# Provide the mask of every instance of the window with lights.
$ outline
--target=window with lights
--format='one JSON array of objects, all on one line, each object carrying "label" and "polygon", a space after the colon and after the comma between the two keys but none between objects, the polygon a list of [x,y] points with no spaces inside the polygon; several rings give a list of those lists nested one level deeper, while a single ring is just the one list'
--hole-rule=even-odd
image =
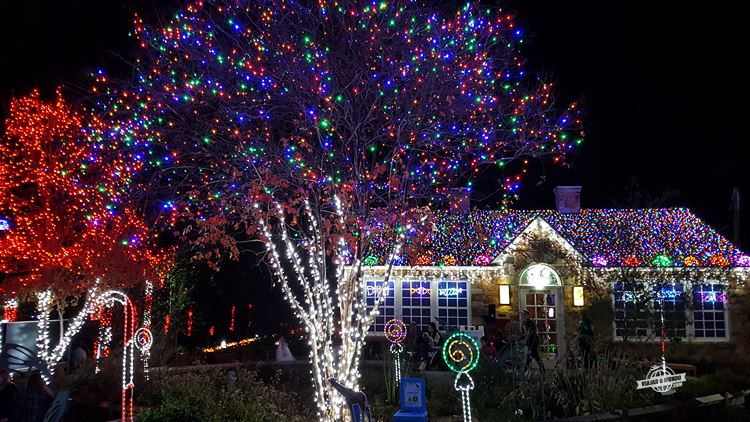
[{"label": "window with lights", "polygon": [[[440,329],[446,329],[471,325],[471,301],[470,282],[466,280],[432,280],[396,279],[391,282],[391,288],[386,294],[386,298],[380,309],[380,313],[368,332],[372,334],[382,334],[386,323],[393,318],[402,319],[407,325],[414,321],[421,329],[433,322],[439,322]],[[367,304],[368,310],[372,309],[377,293],[382,287],[382,281],[367,281]]]},{"label": "window with lights", "polygon": [[714,339],[723,340],[728,337],[726,298],[724,286],[720,284],[701,284],[693,286],[693,299],[694,303],[693,316],[693,329],[695,338],[700,339]]},{"label": "window with lights", "polygon": [[661,333],[658,330],[660,324],[661,312],[663,308],[664,325],[666,330],[666,338],[687,338],[687,319],[684,292],[684,287],[681,283],[662,287],[654,286],[653,310],[655,323],[654,325],[657,329],[657,334],[660,338]]},{"label": "window with lights", "polygon": [[387,290],[382,292],[385,284],[384,281],[373,281],[371,280],[366,282],[366,304],[368,313],[372,310],[381,293],[385,295],[378,309],[379,313],[370,327],[368,332],[383,332],[387,322],[395,317],[395,292],[393,286],[393,282],[388,283]]},{"label": "window with lights", "polygon": [[630,283],[615,283],[613,287],[615,336],[619,338],[645,338],[649,333],[649,328],[647,312],[648,303],[644,300],[639,300],[639,295],[643,288],[643,285]]},{"label": "window with lights", "polygon": [[468,291],[469,287],[467,281],[441,281],[437,283],[438,287],[437,291],[438,303],[438,317],[450,327],[457,327],[469,325],[469,313],[468,309],[470,305],[468,298]]},{"label": "window with lights", "polygon": [[727,304],[725,288],[722,284],[711,282],[689,286],[679,283],[653,287],[649,292],[641,283],[614,283],[613,290],[614,322],[615,339],[622,340],[626,338],[659,340],[661,336],[660,330],[662,311],[664,319],[665,333],[667,339],[677,338],[700,341],[729,341]]},{"label": "window with lights", "polygon": [[402,281],[401,286],[401,313],[403,321],[408,325],[413,321],[420,326],[425,326],[430,324],[432,315],[431,300],[433,294],[432,283],[428,281]]}]

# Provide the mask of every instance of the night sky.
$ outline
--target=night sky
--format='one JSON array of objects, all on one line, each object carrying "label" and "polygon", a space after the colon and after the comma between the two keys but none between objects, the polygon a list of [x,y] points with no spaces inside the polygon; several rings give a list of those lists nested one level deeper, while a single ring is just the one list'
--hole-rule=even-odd
[{"label": "night sky", "polygon": [[[669,188],[680,192],[665,205],[689,207],[728,237],[732,234],[730,204],[731,191],[736,185],[745,196],[744,228],[750,228],[750,180],[741,147],[746,141],[748,85],[744,82],[750,71],[745,63],[748,38],[744,31],[750,15],[735,5],[718,6],[716,1],[696,7],[683,2],[653,1],[568,1],[514,0],[505,9],[517,11],[525,30],[532,35],[527,51],[531,67],[553,74],[562,100],[581,99],[587,112],[585,144],[573,158],[573,169],[561,171],[547,167],[545,183],[537,184],[539,174],[534,173],[523,189],[518,207],[551,208],[553,187],[562,183],[583,185],[583,207],[610,207],[621,197],[628,180],[635,176],[642,188],[655,195]],[[128,33],[134,10],[153,22],[171,10],[169,3],[146,0],[119,2],[112,0],[73,0],[64,2],[14,2],[4,5],[0,18],[2,37],[3,77],[0,86],[1,114],[6,114],[10,95],[22,95],[37,86],[49,95],[57,84],[64,84],[71,94],[87,90],[87,73],[101,66],[111,73],[126,72],[127,66],[123,61],[135,47]],[[745,229],[743,245],[750,245]]]}]

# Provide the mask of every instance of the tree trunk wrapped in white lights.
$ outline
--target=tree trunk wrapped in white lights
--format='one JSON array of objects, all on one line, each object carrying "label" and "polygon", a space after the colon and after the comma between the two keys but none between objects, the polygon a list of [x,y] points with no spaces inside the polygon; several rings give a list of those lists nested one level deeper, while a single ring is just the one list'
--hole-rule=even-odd
[{"label": "tree trunk wrapped in white lights", "polygon": [[[325,245],[327,236],[322,229],[319,217],[314,214],[308,201],[305,200],[303,218],[306,224],[300,240],[291,240],[282,207],[276,203],[276,213],[279,243],[283,246],[277,247],[271,228],[266,220],[259,220],[262,232],[266,239],[271,263],[286,298],[304,325],[309,341],[313,381],[318,417],[320,421],[336,421],[341,419],[345,411],[345,402],[326,381],[332,377],[348,388],[359,390],[359,366],[364,343],[368,330],[378,313],[379,304],[383,301],[387,288],[383,288],[371,309],[367,309],[365,287],[361,269],[362,264],[361,253],[356,253],[349,267],[344,259],[346,246],[343,237],[339,237],[333,262],[336,268],[334,280],[329,280],[327,275]],[[388,270],[384,278],[384,286],[388,285],[392,265],[395,257],[400,253],[402,234],[397,240],[388,259]],[[335,197],[336,216],[343,228],[344,219],[340,201]],[[290,278],[297,282],[299,286],[291,286]],[[340,346],[335,346],[333,341],[339,338]],[[298,253],[298,248],[305,249],[305,254]]]}]

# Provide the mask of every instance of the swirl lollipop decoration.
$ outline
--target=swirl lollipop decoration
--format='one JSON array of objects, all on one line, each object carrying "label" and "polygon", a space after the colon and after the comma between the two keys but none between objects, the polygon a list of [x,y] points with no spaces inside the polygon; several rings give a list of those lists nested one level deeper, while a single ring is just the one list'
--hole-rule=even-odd
[{"label": "swirl lollipop decoration", "polygon": [[474,369],[478,362],[480,353],[478,345],[472,337],[462,332],[457,332],[448,338],[444,344],[442,353],[445,362],[452,371],[460,373],[464,372],[468,372]]},{"label": "swirl lollipop decoration", "polygon": [[442,350],[443,358],[447,366],[453,371],[457,373],[454,383],[454,388],[461,393],[462,400],[463,416],[465,422],[471,422],[470,398],[469,393],[474,387],[473,380],[468,373],[475,368],[479,360],[480,350],[475,340],[470,336],[461,332],[457,332],[450,336],[444,344]]},{"label": "swirl lollipop decoration", "polygon": [[136,332],[134,337],[135,339],[135,344],[137,348],[143,352],[148,351],[151,347],[153,343],[153,336],[150,330],[147,328],[140,327]]},{"label": "swirl lollipop decoration", "polygon": [[391,319],[386,323],[385,328],[385,338],[393,344],[401,344],[405,340],[407,332],[406,326],[402,320],[398,319]]},{"label": "swirl lollipop decoration", "polygon": [[403,350],[402,344],[406,337],[407,333],[406,326],[402,320],[393,318],[386,323],[384,331],[385,333],[385,338],[391,343],[390,350],[395,355],[395,361],[396,383],[398,384],[401,378],[400,355]]}]

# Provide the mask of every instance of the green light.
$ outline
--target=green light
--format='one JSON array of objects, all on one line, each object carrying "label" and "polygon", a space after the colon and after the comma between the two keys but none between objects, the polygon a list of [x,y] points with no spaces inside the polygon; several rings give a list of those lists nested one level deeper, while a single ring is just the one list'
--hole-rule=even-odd
[{"label": "green light", "polygon": [[474,339],[470,336],[462,332],[456,332],[447,339],[444,344],[442,350],[443,359],[448,367],[453,371],[459,373],[465,373],[469,372],[475,368],[479,360],[480,350]]},{"label": "green light", "polygon": [[673,263],[672,259],[669,256],[665,255],[659,255],[653,260],[653,264],[658,267],[671,267]]},{"label": "green light", "polygon": [[326,127],[327,129],[330,125],[330,122],[326,119],[322,119],[320,123],[320,126],[325,129]]}]

